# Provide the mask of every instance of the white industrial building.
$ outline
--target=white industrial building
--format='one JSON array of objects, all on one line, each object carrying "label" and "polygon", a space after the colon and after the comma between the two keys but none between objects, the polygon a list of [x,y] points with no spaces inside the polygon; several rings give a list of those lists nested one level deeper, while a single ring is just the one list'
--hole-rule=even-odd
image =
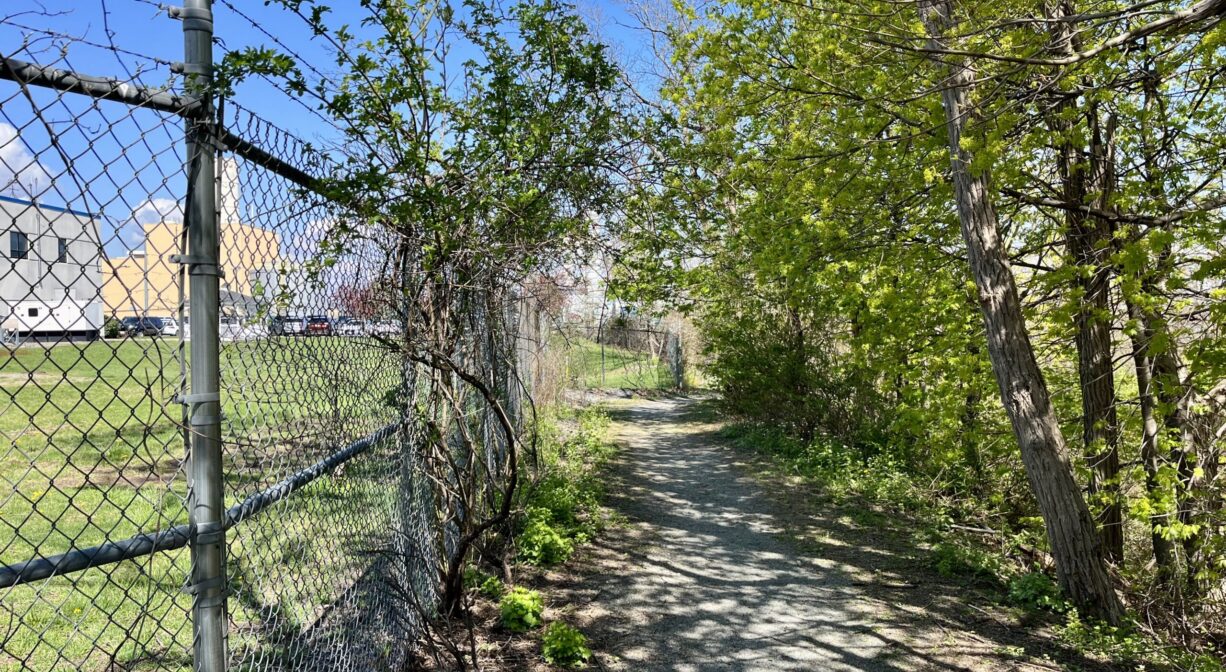
[{"label": "white industrial building", "polygon": [[0,195],[0,295],[0,307],[3,317],[2,327],[7,337],[43,339],[55,338],[93,339],[98,337],[103,324],[100,265],[102,248],[95,216],[86,212]]}]

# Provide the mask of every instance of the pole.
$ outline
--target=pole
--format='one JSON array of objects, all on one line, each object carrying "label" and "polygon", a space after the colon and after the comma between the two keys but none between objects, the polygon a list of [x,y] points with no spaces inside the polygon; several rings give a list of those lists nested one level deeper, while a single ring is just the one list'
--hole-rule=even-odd
[{"label": "pole", "polygon": [[188,406],[189,446],[189,522],[194,530],[191,546],[191,581],[187,589],[193,596],[193,659],[195,672],[224,672],[226,666],[227,590],[224,561],[225,545],[220,429],[219,314],[219,239],[214,146],[211,140],[213,109],[211,96],[213,23],[210,0],[185,0],[183,7],[174,12],[183,22],[185,56],[182,71],[186,74],[190,92],[199,98],[200,115],[185,122],[188,181],[185,217],[188,243],[187,256],[175,260],[188,266],[190,318],[190,393],[182,400]]},{"label": "pole", "polygon": [[142,255],[143,281],[143,310],[142,317],[148,317],[149,313],[149,293],[148,270],[148,260],[150,243],[148,230],[146,228],[145,233],[144,250]]}]

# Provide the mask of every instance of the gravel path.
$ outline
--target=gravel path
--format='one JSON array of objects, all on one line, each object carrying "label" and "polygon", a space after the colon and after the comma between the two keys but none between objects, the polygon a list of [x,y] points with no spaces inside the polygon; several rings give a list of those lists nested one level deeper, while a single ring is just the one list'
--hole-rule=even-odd
[{"label": "gravel path", "polygon": [[[712,427],[682,420],[686,400],[639,401],[618,410],[614,437],[625,446],[610,482],[610,505],[628,519],[587,551],[574,575],[560,581],[568,618],[580,624],[591,636],[598,669],[646,671],[765,670],[1011,670],[1062,669],[1042,656],[1053,651],[1050,641],[1031,638],[1004,614],[968,603],[966,588],[933,580],[906,548],[892,548],[839,510],[823,516],[804,509],[809,495],[795,488],[772,491],[754,478],[756,467],[713,438]],[[1080,658],[1081,669],[1104,669]]]}]

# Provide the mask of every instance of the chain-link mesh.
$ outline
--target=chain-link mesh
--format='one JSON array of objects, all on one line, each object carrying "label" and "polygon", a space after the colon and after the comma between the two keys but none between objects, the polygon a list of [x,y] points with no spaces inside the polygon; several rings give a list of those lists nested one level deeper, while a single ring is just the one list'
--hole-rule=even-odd
[{"label": "chain-link mesh", "polygon": [[[225,666],[237,670],[401,670],[443,592],[439,581],[466,536],[504,502],[513,435],[531,412],[532,369],[542,338],[541,315],[496,277],[484,285],[447,288],[422,281],[405,223],[358,219],[355,208],[321,197],[320,181],[338,170],[325,154],[226,100],[211,112],[183,91],[168,62],[124,52],[124,81],[87,77],[66,56],[77,43],[112,52],[115,45],[83,43],[38,30],[0,63],[0,279],[5,350],[0,351],[0,434],[0,670],[200,669],[199,609],[212,585],[192,553],[217,537],[214,528],[188,515],[200,496],[198,460],[210,459],[202,426],[221,427],[220,487],[224,494]],[[214,153],[218,259],[200,257],[188,187],[188,130]],[[217,303],[195,313],[218,311],[220,394],[198,393],[192,376],[211,363],[192,361],[190,336],[212,332],[192,323],[193,278],[219,276]],[[408,347],[422,303],[443,303],[451,324],[441,341]],[[220,396],[221,415],[200,412]]]},{"label": "chain-link mesh", "polygon": [[[89,549],[186,523],[182,408],[173,401],[184,381],[182,276],[170,257],[181,252],[183,176],[183,125],[175,113],[5,80],[0,86],[0,311],[5,349],[0,350],[0,552],[0,650],[0,669],[93,670],[140,664],[173,670],[190,664],[189,597],[180,592],[189,560],[185,549],[145,555],[72,574],[49,576],[65,559],[90,565]],[[77,65],[62,44],[42,36],[4,54],[6,70],[29,64],[27,75],[61,79]],[[163,62],[141,61],[126,90],[168,91],[174,80]]]},{"label": "chain-link mesh", "polygon": [[[390,277],[382,247],[367,237],[337,257],[326,250],[332,231],[359,227],[342,209],[255,162],[224,152],[219,163],[223,264],[227,266],[222,291],[223,328],[222,385],[226,416],[223,424],[228,501],[241,502],[295,478],[376,436],[360,456],[320,470],[323,474],[257,515],[244,516],[229,536],[229,574],[232,591],[230,648],[235,669],[284,670],[351,670],[394,669],[402,662],[414,613],[389,586],[406,585],[406,554],[395,551],[408,538],[415,511],[408,457],[399,430],[405,411],[399,391],[406,381],[399,357],[381,340],[402,331],[396,315],[378,308],[370,296]],[[309,158],[315,155],[294,138],[230,104],[223,114],[226,129],[307,174],[319,171]]]}]

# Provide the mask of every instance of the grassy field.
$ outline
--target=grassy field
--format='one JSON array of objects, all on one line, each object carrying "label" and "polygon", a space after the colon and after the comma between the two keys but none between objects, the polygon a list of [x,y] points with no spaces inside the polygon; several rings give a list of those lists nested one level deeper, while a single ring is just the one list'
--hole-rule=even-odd
[{"label": "grassy field", "polygon": [[[182,376],[177,343],[152,338],[0,351],[0,563],[9,564],[117,540],[187,522],[182,406],[173,401]],[[369,568],[368,540],[385,535],[397,509],[395,446],[387,446],[350,463],[339,473],[321,478],[229,533],[228,571],[232,584],[230,645],[237,658],[269,660],[286,652],[285,640],[309,628]],[[394,358],[362,338],[278,338],[226,343],[222,352],[226,501],[230,506],[394,419],[387,397],[400,381]],[[0,591],[0,669],[189,669],[190,597],[180,590],[189,572],[189,551],[182,548]],[[578,387],[663,388],[672,384],[667,367],[647,354],[606,346],[603,363],[599,344],[575,340],[567,358],[568,374]]]},{"label": "grassy field", "polygon": [[[186,522],[182,407],[172,400],[181,376],[175,343],[149,339],[0,351],[0,482],[0,563],[9,564],[112,541]],[[299,338],[255,340],[225,345],[222,360],[227,506],[268,486],[394,418],[384,399],[400,377],[384,352],[362,339]],[[0,670],[33,669],[188,669],[191,637],[186,615],[191,599],[180,590],[188,571],[188,550],[180,549],[0,591]],[[374,454],[352,462],[342,476],[321,478],[231,533],[230,574],[243,579],[231,604],[232,649],[254,653],[270,626],[283,633],[309,625],[370,563],[356,551],[355,537],[385,530],[396,502],[380,462]]]},{"label": "grassy field", "polygon": [[600,344],[586,339],[572,338],[563,346],[568,348],[568,378],[574,386],[583,389],[670,389],[673,385],[673,378],[665,362],[647,353],[628,350],[608,345],[604,346],[603,358]]}]

